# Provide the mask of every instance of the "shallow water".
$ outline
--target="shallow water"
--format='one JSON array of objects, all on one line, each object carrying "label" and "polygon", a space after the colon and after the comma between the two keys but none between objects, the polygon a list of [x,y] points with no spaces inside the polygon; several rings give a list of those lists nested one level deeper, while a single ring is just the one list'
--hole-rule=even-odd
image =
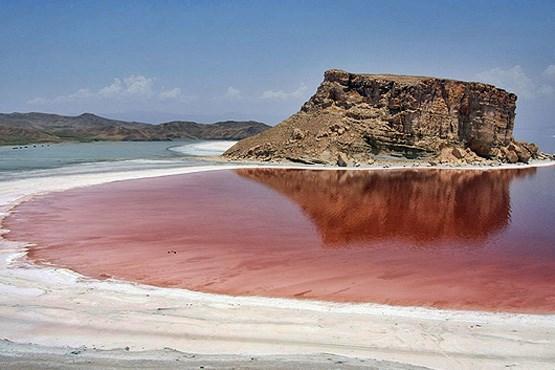
[{"label": "shallow water", "polygon": [[516,312],[555,312],[555,194],[551,186],[555,179],[555,167],[533,169],[482,171],[464,170],[317,171],[313,170],[256,169],[202,173],[119,182],[47,195],[21,205],[4,223],[10,231],[8,238],[36,243],[28,255],[33,259],[67,267],[96,278],[114,277],[153,285],[177,287],[216,293],[302,298]]},{"label": "shallow water", "polygon": [[182,140],[180,141],[156,141],[134,142],[107,142],[44,144],[34,144],[14,146],[0,146],[0,172],[5,173],[9,171],[23,171],[58,168],[73,165],[87,163],[124,161],[141,159],[160,160],[182,159],[188,157],[222,154],[227,148],[222,144],[230,142],[198,140]]}]

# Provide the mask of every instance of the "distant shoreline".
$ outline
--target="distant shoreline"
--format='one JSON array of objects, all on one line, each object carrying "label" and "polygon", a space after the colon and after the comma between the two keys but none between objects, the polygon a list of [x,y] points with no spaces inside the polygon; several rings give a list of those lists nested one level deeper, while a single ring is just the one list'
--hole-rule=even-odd
[{"label": "distant shoreline", "polygon": [[110,119],[88,113],[84,113],[77,116],[68,116],[36,112],[20,113],[0,113],[0,145],[23,146],[37,144],[48,144],[69,142],[126,141],[165,141],[195,139],[202,140],[239,140],[266,130],[271,127],[258,121],[235,121],[231,120],[215,122],[210,124],[176,120],[157,124],[151,124]]}]

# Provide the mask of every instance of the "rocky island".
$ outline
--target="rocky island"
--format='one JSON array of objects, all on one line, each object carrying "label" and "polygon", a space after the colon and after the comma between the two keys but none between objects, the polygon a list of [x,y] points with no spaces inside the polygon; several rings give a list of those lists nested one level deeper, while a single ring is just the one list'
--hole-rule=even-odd
[{"label": "rocky island", "polygon": [[484,83],[466,82],[437,78],[379,74],[356,74],[334,69],[326,71],[324,80],[315,93],[302,107],[300,111],[269,130],[242,140],[223,154],[227,159],[349,166],[367,165],[379,160],[408,160],[419,159],[434,164],[449,164],[458,165],[488,163],[492,164],[526,162],[532,159],[549,157],[539,151],[535,144],[516,141],[512,136],[517,95]]}]

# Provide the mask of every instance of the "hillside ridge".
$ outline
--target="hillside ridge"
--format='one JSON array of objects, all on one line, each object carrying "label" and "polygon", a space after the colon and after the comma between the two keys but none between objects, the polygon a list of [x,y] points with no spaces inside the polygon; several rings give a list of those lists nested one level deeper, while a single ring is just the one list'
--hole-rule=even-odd
[{"label": "hillside ridge", "polygon": [[151,141],[189,139],[239,140],[261,132],[269,128],[266,124],[255,121],[223,121],[210,124],[204,124],[188,121],[173,121],[156,124],[150,124],[139,122],[130,122],[105,118],[88,112],[77,116],[67,116],[55,114],[35,112],[25,113],[13,112],[15,113],[0,113],[0,145],[19,145],[33,143],[76,141],[80,142],[101,141]]}]

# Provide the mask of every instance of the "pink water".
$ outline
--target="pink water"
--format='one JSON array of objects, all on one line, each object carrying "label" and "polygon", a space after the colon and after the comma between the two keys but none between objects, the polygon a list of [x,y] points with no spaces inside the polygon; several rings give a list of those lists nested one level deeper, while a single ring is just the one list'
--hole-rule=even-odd
[{"label": "pink water", "polygon": [[3,222],[11,231],[6,238],[35,243],[28,254],[32,260],[66,267],[95,278],[111,277],[153,285],[235,295],[305,298],[346,302],[365,302],[458,309],[543,313],[555,313],[555,194],[552,187],[555,179],[555,167],[541,169],[481,171],[426,170],[358,171],[331,171],[263,169],[212,172],[118,182],[46,195],[22,204]]}]

